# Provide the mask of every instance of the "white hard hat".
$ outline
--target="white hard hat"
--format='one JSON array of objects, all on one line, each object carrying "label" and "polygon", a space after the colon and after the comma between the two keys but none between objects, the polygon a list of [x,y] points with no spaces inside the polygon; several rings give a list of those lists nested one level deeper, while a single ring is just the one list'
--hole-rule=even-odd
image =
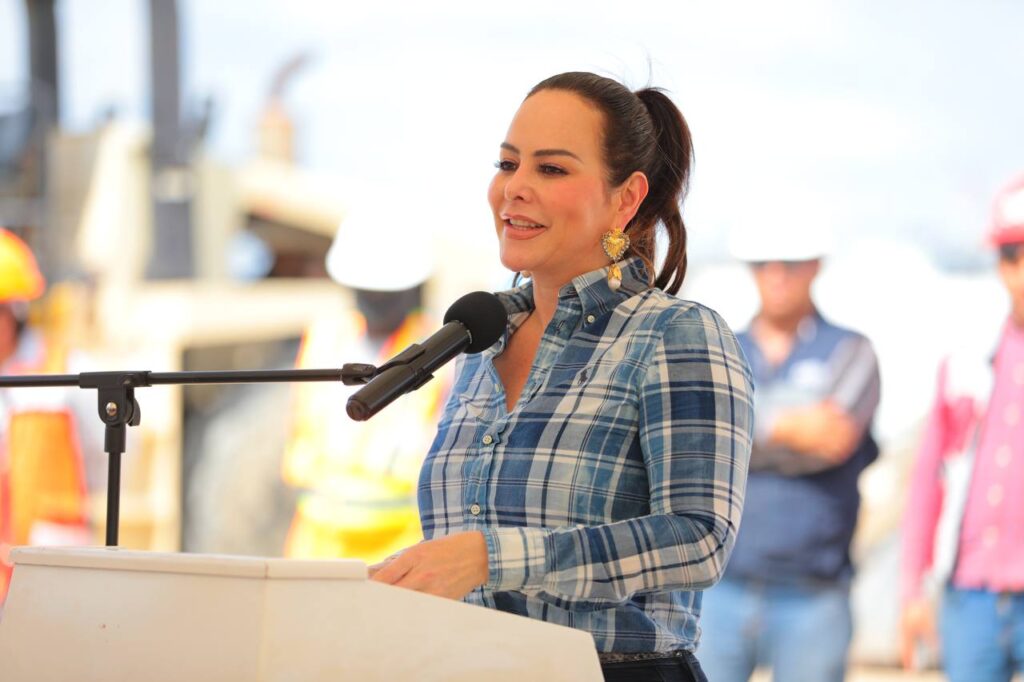
[{"label": "white hard hat", "polygon": [[410,289],[426,281],[434,270],[433,242],[427,226],[398,211],[389,211],[395,202],[373,201],[363,196],[363,201],[348,212],[340,224],[326,256],[326,269],[331,278],[344,286],[371,291],[398,291]]}]

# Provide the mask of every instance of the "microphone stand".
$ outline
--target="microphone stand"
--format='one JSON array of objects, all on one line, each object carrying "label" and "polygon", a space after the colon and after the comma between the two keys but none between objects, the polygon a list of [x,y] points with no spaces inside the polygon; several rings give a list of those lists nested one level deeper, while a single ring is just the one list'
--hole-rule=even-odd
[{"label": "microphone stand", "polygon": [[123,371],[89,372],[73,375],[46,375],[0,376],[0,388],[29,387],[64,387],[77,386],[84,389],[97,389],[98,413],[105,426],[105,451],[109,457],[107,491],[106,546],[115,547],[118,543],[121,471],[121,458],[125,451],[126,427],[139,425],[141,421],[141,409],[134,395],[134,388],[171,384],[177,385],[247,383],[341,381],[346,385],[365,384],[386,369],[406,363],[412,359],[398,356],[379,368],[371,364],[349,363],[338,369],[206,371],[177,372]]}]

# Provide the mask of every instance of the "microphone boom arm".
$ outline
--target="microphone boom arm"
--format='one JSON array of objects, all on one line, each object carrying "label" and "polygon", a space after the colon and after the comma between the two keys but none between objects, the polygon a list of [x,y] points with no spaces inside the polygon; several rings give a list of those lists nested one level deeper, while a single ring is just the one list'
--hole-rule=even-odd
[{"label": "microphone boom arm", "polygon": [[[0,376],[0,388],[33,387],[76,387],[97,390],[97,412],[105,426],[104,449],[108,456],[108,468],[105,540],[107,546],[118,546],[121,470],[121,460],[125,451],[127,426],[138,426],[141,422],[141,409],[134,395],[135,388],[169,384],[180,385],[247,383],[337,381],[349,385],[367,384],[385,368],[396,364],[403,356],[399,356],[380,369],[371,364],[353,363],[346,364],[340,369],[305,369],[171,372],[127,371],[87,372],[75,375],[40,375]],[[414,355],[404,361],[412,361]]]},{"label": "microphone boom arm", "polygon": [[116,547],[118,539],[121,457],[125,450],[126,427],[140,425],[141,410],[134,396],[134,388],[165,384],[209,384],[324,381],[340,381],[346,385],[364,385],[347,400],[346,412],[354,420],[367,420],[399,396],[419,388],[433,378],[433,372],[462,352],[478,353],[496,342],[507,326],[507,312],[496,295],[485,292],[473,292],[460,298],[446,311],[444,327],[422,344],[413,344],[379,368],[369,364],[348,363],[339,369],[166,372],[134,371],[91,372],[73,375],[0,376],[0,388],[13,387],[73,386],[98,389],[98,414],[106,426],[105,449],[109,456],[107,495],[106,545]]}]

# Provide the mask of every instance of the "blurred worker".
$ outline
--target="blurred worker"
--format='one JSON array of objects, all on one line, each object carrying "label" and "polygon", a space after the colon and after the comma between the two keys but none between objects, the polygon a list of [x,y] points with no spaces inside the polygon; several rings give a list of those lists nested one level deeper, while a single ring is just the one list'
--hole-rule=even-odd
[{"label": "blurred worker", "polygon": [[[400,399],[368,421],[355,423],[345,415],[345,402],[352,389],[333,383],[298,383],[293,407],[294,423],[284,459],[284,477],[287,483],[303,489],[285,547],[286,556],[305,558],[347,557],[374,563],[422,539],[416,502],[416,487],[420,466],[433,437],[448,382],[443,374]],[[298,359],[298,368],[338,367],[352,361],[380,366],[409,345],[423,340],[436,329],[423,311],[425,283],[433,269],[430,247],[422,233],[395,232],[356,211],[343,221],[326,258],[330,277],[353,291],[356,309],[326,314],[306,331]]]},{"label": "blurred worker", "polygon": [[811,289],[827,250],[826,234],[811,222],[793,221],[774,229],[760,222],[751,230],[733,234],[733,255],[749,264],[762,304],[747,330],[737,335],[753,371],[755,386],[755,431],[744,512],[735,550],[720,584],[704,594],[701,658],[709,679],[721,682],[748,680],[757,665],[769,666],[777,682],[843,680],[852,631],[849,592],[852,570],[849,551],[859,508],[858,476],[879,452],[869,432],[880,394],[878,363],[871,344],[862,334],[833,325],[822,316],[812,298]]},{"label": "blurred worker", "polygon": [[946,673],[955,682],[1009,681],[1015,671],[1024,672],[1024,482],[1024,174],[997,196],[990,241],[999,250],[998,273],[1010,296],[1010,314],[1001,329],[992,329],[983,347],[959,350],[945,359],[939,369],[937,390],[913,472],[904,523],[902,654],[904,666],[916,665],[915,646],[924,643],[937,644],[934,599],[941,599],[941,652]]},{"label": "blurred worker", "polygon": [[[37,388],[0,388],[0,605],[5,597],[12,568],[8,557],[13,545],[82,543],[90,540],[86,519],[87,500],[84,471],[72,414],[66,405],[66,393],[61,389]],[[0,228],[0,375],[35,374],[60,370],[41,336],[27,326],[27,303],[43,294],[45,283],[32,253],[23,241],[7,230]]]}]

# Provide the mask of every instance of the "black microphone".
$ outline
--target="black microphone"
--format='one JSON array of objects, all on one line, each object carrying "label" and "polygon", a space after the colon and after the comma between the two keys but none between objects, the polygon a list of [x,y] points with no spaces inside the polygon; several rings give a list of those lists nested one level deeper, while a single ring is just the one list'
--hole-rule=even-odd
[{"label": "black microphone", "polygon": [[367,420],[400,396],[419,388],[433,377],[433,372],[462,352],[477,353],[491,346],[500,338],[507,325],[507,312],[495,294],[479,291],[465,295],[452,304],[444,316],[444,326],[421,344],[413,344],[385,364],[369,383],[354,393],[347,401],[346,410],[350,418],[359,421]]}]

